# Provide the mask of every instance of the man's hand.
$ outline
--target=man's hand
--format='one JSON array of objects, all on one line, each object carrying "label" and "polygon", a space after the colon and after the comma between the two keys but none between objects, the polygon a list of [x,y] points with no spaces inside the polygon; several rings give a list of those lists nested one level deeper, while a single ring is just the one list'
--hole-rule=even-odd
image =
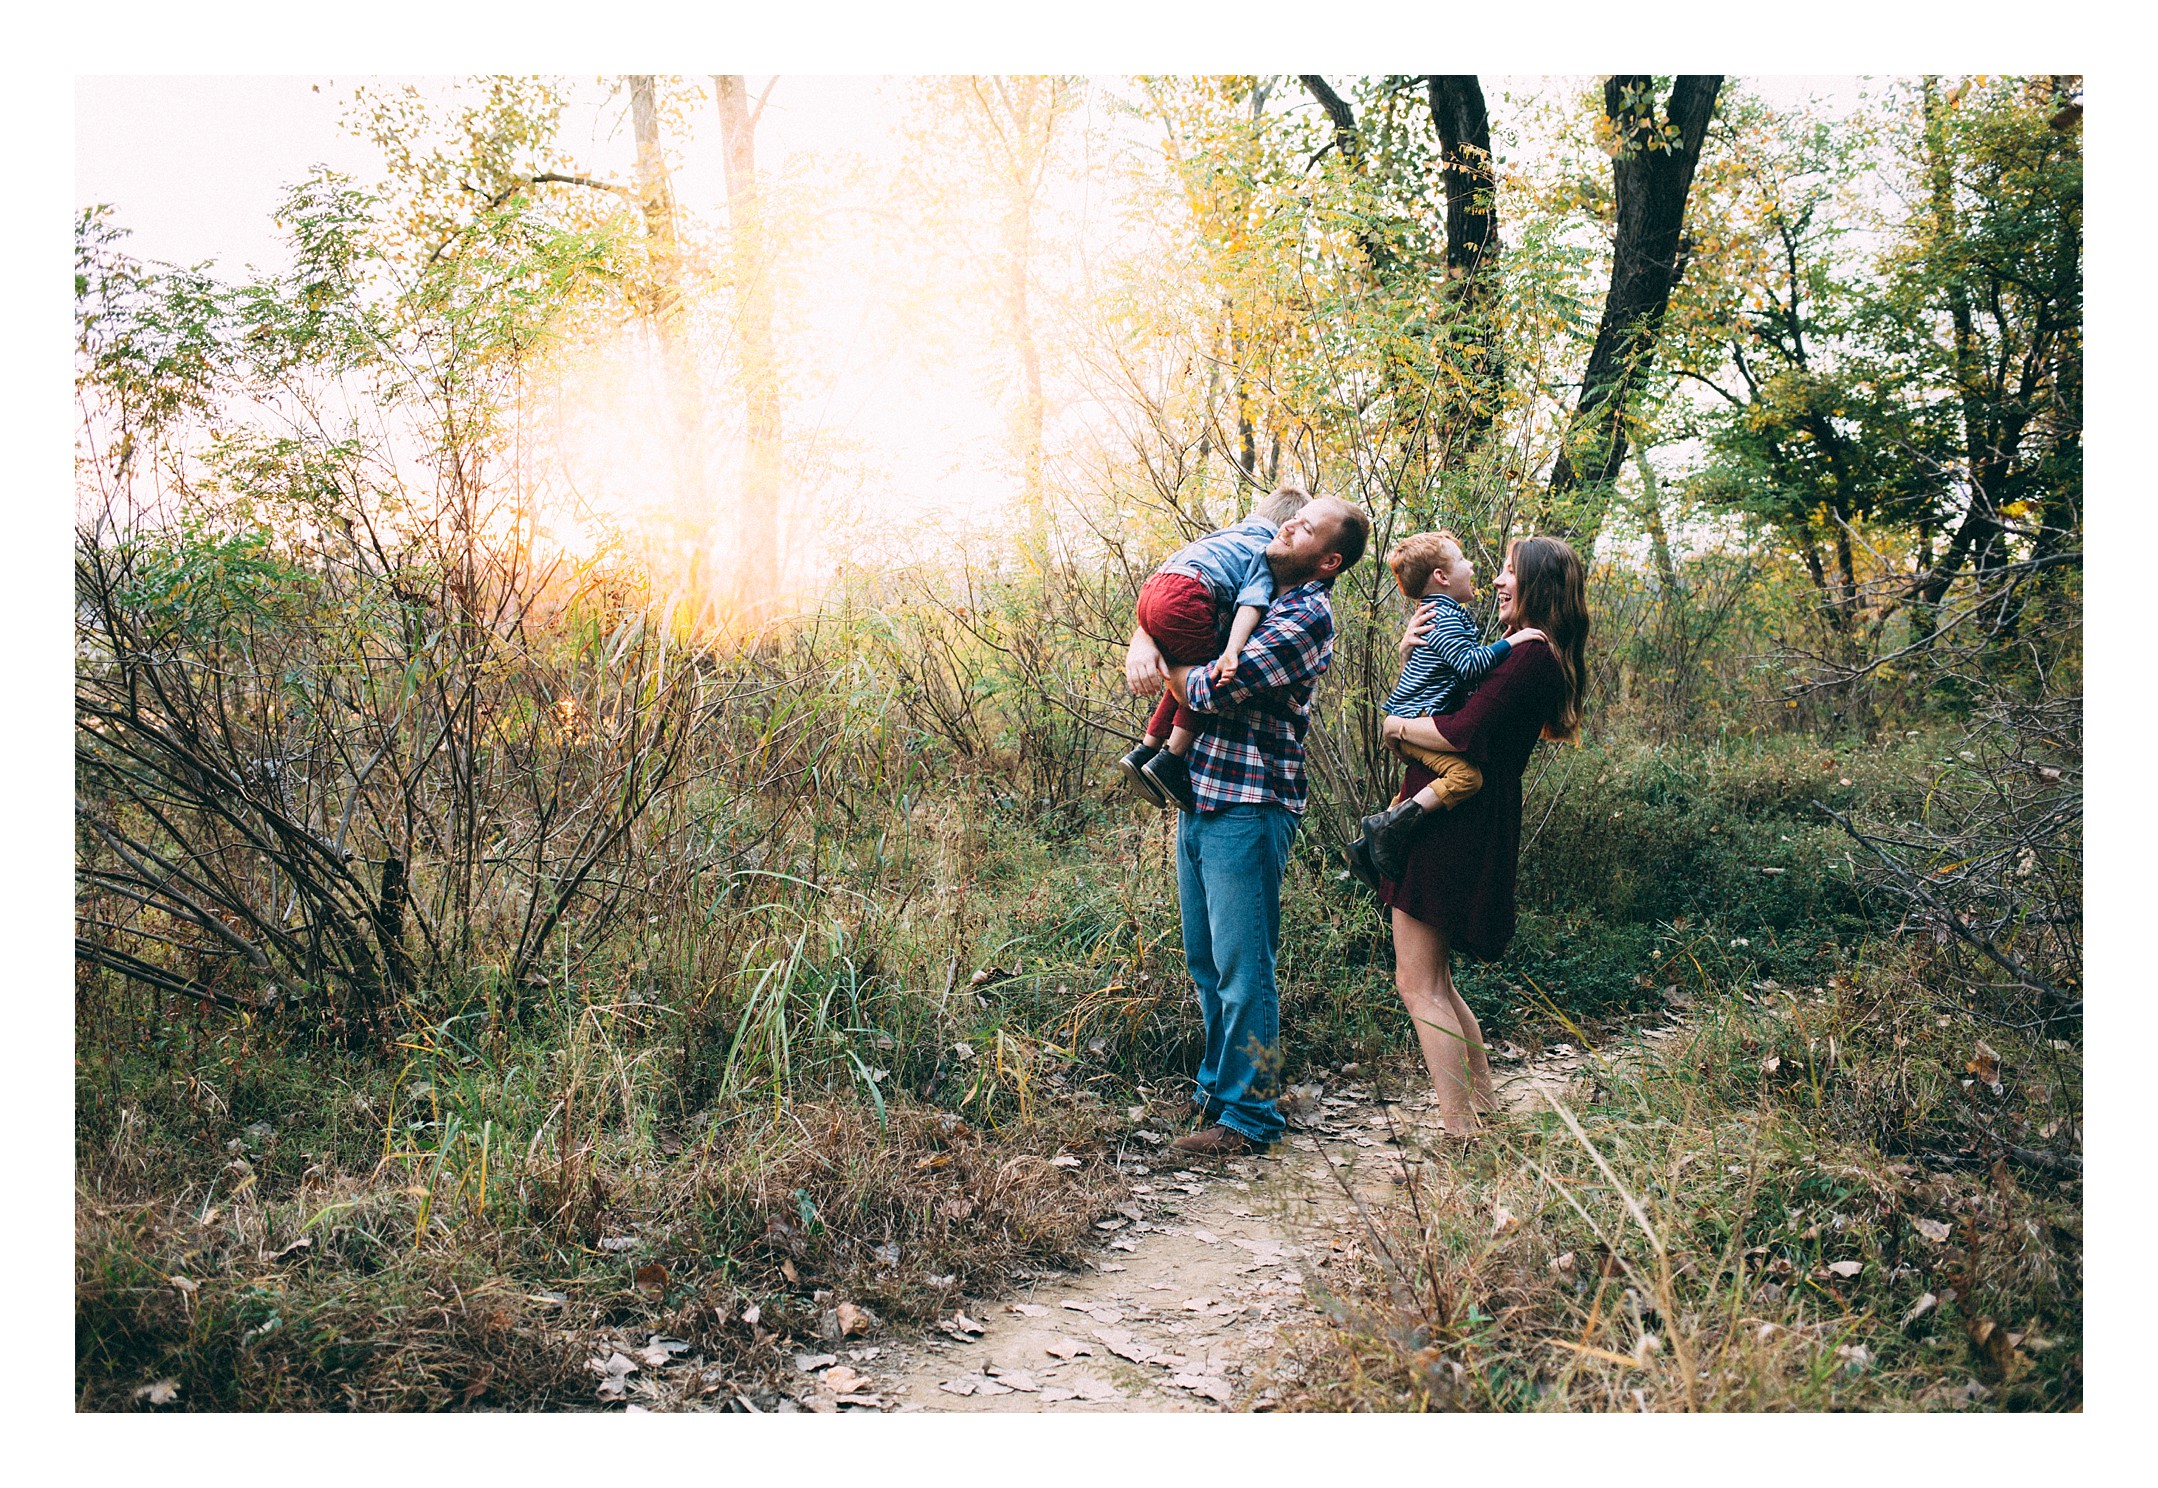
[{"label": "man's hand", "polygon": [[1534,627],[1523,627],[1508,634],[1507,638],[1511,644],[1517,645],[1531,640],[1544,642],[1549,645],[1549,639],[1541,629]]},{"label": "man's hand", "polygon": [[1136,629],[1127,653],[1126,678],[1129,691],[1141,697],[1158,696],[1162,691],[1167,679],[1167,670],[1158,647],[1150,636],[1142,629]]},{"label": "man's hand", "polygon": [[1402,661],[1404,665],[1427,637],[1435,622],[1433,611],[1419,604],[1412,613],[1399,645]]}]

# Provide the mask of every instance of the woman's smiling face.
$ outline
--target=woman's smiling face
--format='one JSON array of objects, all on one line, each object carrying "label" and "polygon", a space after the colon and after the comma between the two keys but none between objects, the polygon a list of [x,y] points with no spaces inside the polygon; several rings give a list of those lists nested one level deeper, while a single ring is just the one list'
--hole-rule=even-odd
[{"label": "woman's smiling face", "polygon": [[1497,615],[1501,624],[1510,630],[1520,624],[1518,584],[1510,557],[1492,584],[1498,601]]}]

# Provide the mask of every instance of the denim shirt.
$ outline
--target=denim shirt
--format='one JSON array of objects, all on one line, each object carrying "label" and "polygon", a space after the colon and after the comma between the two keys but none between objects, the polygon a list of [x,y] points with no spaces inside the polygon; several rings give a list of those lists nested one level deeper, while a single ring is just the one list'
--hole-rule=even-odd
[{"label": "denim shirt", "polygon": [[1175,553],[1161,565],[1162,571],[1193,573],[1205,583],[1216,601],[1224,631],[1229,612],[1246,605],[1264,610],[1274,598],[1274,582],[1264,551],[1279,531],[1277,524],[1253,516],[1233,526],[1212,532]]}]

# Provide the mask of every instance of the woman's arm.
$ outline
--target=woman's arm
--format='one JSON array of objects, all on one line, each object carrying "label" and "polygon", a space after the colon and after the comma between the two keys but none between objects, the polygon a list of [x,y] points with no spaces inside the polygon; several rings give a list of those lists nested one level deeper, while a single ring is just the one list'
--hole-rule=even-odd
[{"label": "woman's arm", "polygon": [[1389,742],[1399,738],[1424,747],[1458,753],[1483,764],[1492,729],[1519,718],[1524,709],[1540,718],[1550,705],[1550,688],[1557,685],[1556,665],[1547,646],[1516,646],[1492,673],[1455,712],[1415,720],[1387,719],[1382,728]]},{"label": "woman's arm", "polygon": [[1405,742],[1422,748],[1450,752],[1459,752],[1456,745],[1447,739],[1430,717],[1406,719],[1388,715],[1382,721],[1382,734],[1389,743]]}]

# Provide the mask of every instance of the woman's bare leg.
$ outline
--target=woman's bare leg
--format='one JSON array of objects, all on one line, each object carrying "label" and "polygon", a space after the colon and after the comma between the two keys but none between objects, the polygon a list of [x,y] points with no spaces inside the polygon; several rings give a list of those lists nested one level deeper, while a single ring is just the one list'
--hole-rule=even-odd
[{"label": "woman's bare leg", "polygon": [[1449,957],[1442,961],[1440,967],[1444,996],[1465,1039],[1471,1101],[1479,1112],[1493,1112],[1498,1108],[1490,1065],[1479,1023],[1452,983]]},{"label": "woman's bare leg", "polygon": [[[1480,1030],[1452,987],[1449,949],[1441,932],[1397,909],[1393,913],[1397,989],[1414,1026],[1439,1105],[1442,1123],[1449,1135],[1466,1136],[1479,1130],[1476,1099],[1477,1083],[1472,1072],[1470,1040],[1481,1046]],[[1489,1078],[1487,1069],[1480,1084],[1488,1092]]]}]

